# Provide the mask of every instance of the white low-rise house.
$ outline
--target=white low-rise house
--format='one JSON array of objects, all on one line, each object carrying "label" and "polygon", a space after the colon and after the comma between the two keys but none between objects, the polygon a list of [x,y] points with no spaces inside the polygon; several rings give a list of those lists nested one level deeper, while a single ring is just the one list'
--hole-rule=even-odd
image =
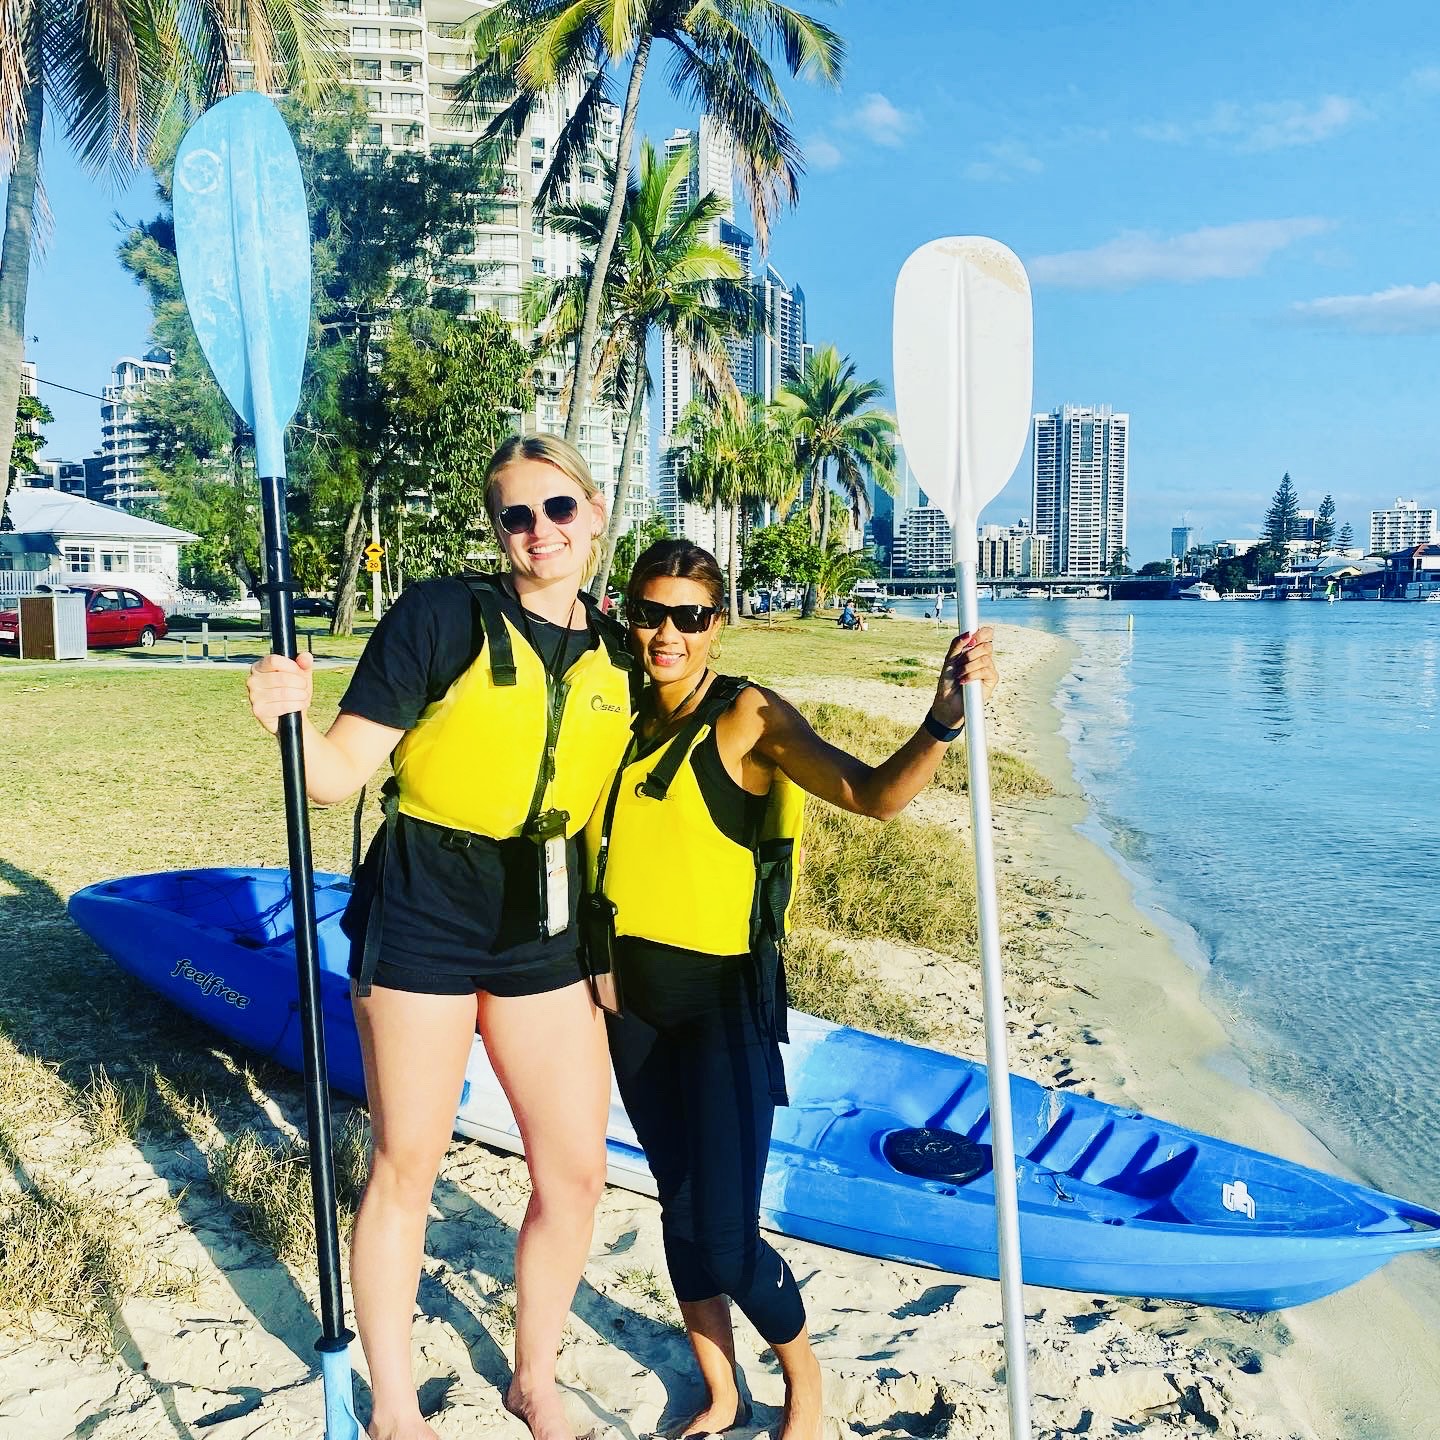
[{"label": "white low-rise house", "polygon": [[18,487],[10,491],[7,512],[15,535],[48,540],[60,557],[43,571],[26,571],[17,567],[12,556],[0,552],[0,598],[35,593],[42,586],[96,584],[129,585],[170,612],[179,596],[179,547],[199,538],[187,531],[136,516],[123,510],[55,490]]}]

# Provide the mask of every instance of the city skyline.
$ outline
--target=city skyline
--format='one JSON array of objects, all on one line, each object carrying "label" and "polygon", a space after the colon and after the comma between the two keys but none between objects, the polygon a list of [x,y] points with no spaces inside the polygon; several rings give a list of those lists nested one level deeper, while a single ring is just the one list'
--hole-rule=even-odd
[{"label": "city skyline", "polygon": [[[1288,471],[1307,506],[1332,492],[1338,519],[1364,538],[1370,513],[1400,494],[1438,500],[1429,436],[1434,374],[1440,363],[1440,284],[1433,252],[1440,200],[1413,179],[1429,165],[1423,136],[1440,107],[1440,46],[1393,44],[1359,13],[1317,15],[1288,2],[1256,11],[1227,0],[1201,17],[1118,3],[1034,22],[928,10],[913,26],[896,26],[882,5],[852,4],[843,20],[853,59],[841,94],[790,85],[794,129],[809,160],[798,209],[779,217],[766,260],[803,281],[814,341],[834,343],[887,385],[894,276],[910,250],[941,233],[987,233],[1007,241],[1028,265],[1036,297],[1035,410],[1096,394],[1122,398],[1140,425],[1131,459],[1130,551],[1137,562],[1166,556],[1171,526],[1188,522],[1202,538],[1258,534],[1279,476]],[[55,234],[35,267],[27,327],[42,377],[88,392],[78,397],[42,383],[41,395],[57,414],[44,455],[80,459],[99,444],[97,400],[116,358],[148,349],[148,309],[116,261],[112,211],[134,220],[156,211],[148,180],[113,195],[80,173],[62,144],[45,158]],[[640,130],[656,140],[698,122],[658,87],[641,103]],[[985,517],[1007,519],[1028,510],[1029,454]],[[1081,73],[1065,62],[1100,27],[1110,40]],[[1239,55],[1212,43],[1231,28],[1249,39]],[[1053,68],[1066,83],[1036,88],[1016,82]],[[1230,417],[1219,433],[1192,424],[1201,410]],[[1394,10],[1423,38],[1419,6]],[[956,83],[955,55],[984,55]]]}]

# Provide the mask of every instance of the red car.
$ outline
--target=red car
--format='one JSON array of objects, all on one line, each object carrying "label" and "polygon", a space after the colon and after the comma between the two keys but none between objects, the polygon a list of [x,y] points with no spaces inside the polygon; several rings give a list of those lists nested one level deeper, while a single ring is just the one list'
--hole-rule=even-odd
[{"label": "red car", "polygon": [[[165,611],[133,588],[118,586],[71,586],[72,591],[86,595],[86,627],[88,648],[99,648],[136,645],[148,648],[167,633]],[[15,647],[19,641],[19,607],[0,611],[0,646]]]}]

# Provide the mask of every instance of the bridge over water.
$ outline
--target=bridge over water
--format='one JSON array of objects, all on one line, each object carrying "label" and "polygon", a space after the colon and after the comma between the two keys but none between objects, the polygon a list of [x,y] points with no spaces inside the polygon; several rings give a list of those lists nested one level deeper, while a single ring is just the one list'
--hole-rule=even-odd
[{"label": "bridge over water", "polygon": [[[1120,600],[1171,599],[1198,579],[1194,575],[1174,577],[1123,576],[1117,577],[1076,576],[981,578],[980,585],[991,589],[996,599],[1019,598],[1099,598]],[[879,578],[880,589],[895,598],[915,598],[934,597],[938,587],[947,595],[952,595],[955,587],[953,578],[938,577],[920,578]]]}]

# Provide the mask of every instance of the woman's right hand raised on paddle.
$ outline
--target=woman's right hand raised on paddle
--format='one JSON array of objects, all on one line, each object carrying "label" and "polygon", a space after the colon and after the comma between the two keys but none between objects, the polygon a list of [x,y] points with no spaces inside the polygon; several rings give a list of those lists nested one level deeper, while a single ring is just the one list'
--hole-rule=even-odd
[{"label": "woman's right hand raised on paddle", "polygon": [[304,652],[294,660],[272,653],[252,665],[247,676],[247,689],[252,713],[263,728],[272,735],[278,734],[279,718],[284,714],[307,711],[313,698],[313,656]]}]

